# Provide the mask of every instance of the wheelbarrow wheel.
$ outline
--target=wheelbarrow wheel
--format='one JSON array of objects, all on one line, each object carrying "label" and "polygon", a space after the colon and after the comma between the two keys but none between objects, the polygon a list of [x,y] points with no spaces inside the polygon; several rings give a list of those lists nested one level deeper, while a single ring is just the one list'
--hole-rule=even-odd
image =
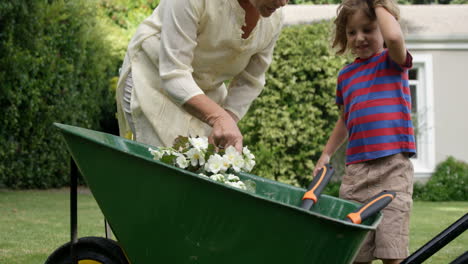
[{"label": "wheelbarrow wheel", "polygon": [[[83,237],[78,240],[74,247],[77,256],[78,264],[129,264],[129,263],[122,249],[115,241],[101,237]],[[70,254],[71,250],[71,242],[68,242],[60,247],[52,253],[46,261],[45,264],[71,264],[72,262]]]}]

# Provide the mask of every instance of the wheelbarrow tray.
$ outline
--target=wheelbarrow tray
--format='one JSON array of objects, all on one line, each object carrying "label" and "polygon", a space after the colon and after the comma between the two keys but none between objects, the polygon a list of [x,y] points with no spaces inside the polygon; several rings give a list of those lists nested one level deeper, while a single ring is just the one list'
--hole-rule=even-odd
[{"label": "wheelbarrow tray", "polygon": [[54,124],[61,130],[71,154],[116,237],[132,264],[171,263],[282,263],[351,263],[367,233],[376,228],[381,218],[380,213],[358,225],[343,221],[348,213],[358,208],[359,204],[323,194],[312,210],[308,211],[299,207],[305,189],[245,173],[238,175],[243,180],[253,180],[256,184],[256,192],[252,193],[213,181],[205,177],[154,160],[147,145],[105,133],[62,124]]}]

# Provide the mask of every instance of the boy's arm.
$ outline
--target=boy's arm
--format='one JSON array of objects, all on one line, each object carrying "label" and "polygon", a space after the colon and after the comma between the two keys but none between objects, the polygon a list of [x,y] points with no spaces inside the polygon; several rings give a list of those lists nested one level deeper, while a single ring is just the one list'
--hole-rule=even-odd
[{"label": "boy's arm", "polygon": [[378,23],[390,56],[392,60],[401,65],[406,64],[406,57],[407,53],[404,39],[402,31],[399,23],[397,20],[397,14],[393,14],[388,10],[395,10],[394,4],[393,0],[386,0],[382,1],[378,0],[374,2],[374,8]]},{"label": "boy's arm", "polygon": [[328,140],[328,141],[319,159],[316,164],[313,173],[314,177],[322,167],[326,164],[330,162],[331,157],[342,144],[343,144],[347,137],[347,129],[343,118],[344,114],[342,112],[340,117],[336,123],[332,133]]}]

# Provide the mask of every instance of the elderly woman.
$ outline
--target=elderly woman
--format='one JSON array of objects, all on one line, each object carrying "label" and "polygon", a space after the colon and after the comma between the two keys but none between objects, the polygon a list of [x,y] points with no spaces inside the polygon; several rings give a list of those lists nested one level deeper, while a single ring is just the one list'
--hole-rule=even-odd
[{"label": "elderly woman", "polygon": [[[238,121],[244,116],[252,102],[262,91],[265,81],[265,73],[272,60],[272,53],[282,25],[282,14],[277,9],[287,4],[288,0],[162,0],[151,16],[142,22],[128,47],[117,88],[117,102],[119,126],[121,136],[130,136],[135,140],[156,146],[171,146],[176,136],[208,136],[210,142],[221,148],[233,145],[237,150],[242,150],[242,135],[237,125]],[[226,80],[230,80],[229,86],[224,85]]]}]

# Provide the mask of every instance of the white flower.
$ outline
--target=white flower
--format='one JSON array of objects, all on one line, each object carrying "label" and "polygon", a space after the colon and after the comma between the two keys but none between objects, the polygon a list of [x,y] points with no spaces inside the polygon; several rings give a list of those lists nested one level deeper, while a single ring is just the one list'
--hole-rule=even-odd
[{"label": "white flower", "polygon": [[155,160],[159,160],[163,157],[164,153],[164,152],[159,149],[155,149],[149,148],[148,149],[153,156],[154,161]]},{"label": "white flower", "polygon": [[246,172],[250,172],[252,170],[256,163],[254,159],[255,159],[255,157],[247,147],[248,146],[244,146],[243,148],[244,162],[242,169],[246,171]]},{"label": "white flower", "polygon": [[256,163],[255,160],[251,159],[246,159],[244,162],[243,170],[247,171],[245,172],[250,172],[252,170]]},{"label": "white flower", "polygon": [[243,165],[243,161],[244,163],[242,156],[233,146],[229,146],[226,150],[224,155],[223,158],[225,162],[225,165],[228,169],[232,164],[233,169],[237,172],[239,172],[241,169]]},{"label": "white flower", "polygon": [[250,159],[255,159],[255,157],[250,151],[247,147],[246,145],[243,149],[243,156],[244,154],[245,158]]},{"label": "white flower", "polygon": [[204,137],[192,138],[190,136],[189,140],[190,144],[195,148],[198,150],[206,150],[208,147],[208,141],[207,137]]},{"label": "white flower", "polygon": [[224,182],[227,184],[233,187],[238,188],[244,190],[246,190],[246,186],[245,185],[242,181],[232,182],[226,181],[228,182]]},{"label": "white flower", "polygon": [[244,166],[245,161],[244,160],[241,155],[237,155],[239,156],[236,156],[232,162],[232,164],[231,164],[234,170],[237,172],[241,171],[241,170]]},{"label": "white flower", "polygon": [[240,181],[239,177],[235,175],[231,174],[228,174],[227,180],[230,182],[235,182]]},{"label": "white flower", "polygon": [[246,190],[247,188],[245,184],[243,183],[245,182],[239,181],[237,182],[236,182],[238,186],[238,188],[243,189],[241,190]]},{"label": "white flower", "polygon": [[233,182],[228,181],[224,182],[228,185],[229,185],[233,187],[236,187],[237,189],[238,184],[237,186],[237,182]]},{"label": "white flower", "polygon": [[184,169],[188,167],[189,163],[189,162],[185,156],[180,154],[178,155],[177,156],[176,163],[178,167],[182,168]]},{"label": "white flower", "polygon": [[255,158],[255,156],[251,153],[247,153],[249,154],[244,154],[245,159],[250,160],[256,159]]},{"label": "white flower", "polygon": [[215,154],[211,156],[205,164],[205,170],[209,172],[215,173],[215,174],[221,171],[225,171],[226,169],[224,166],[224,162],[222,157],[218,154]]},{"label": "white flower", "polygon": [[209,177],[209,178],[213,180],[218,182],[225,183],[225,179],[224,175],[220,174],[215,174]]},{"label": "white flower", "polygon": [[195,148],[191,148],[190,150],[186,152],[187,157],[190,159],[191,165],[195,167],[198,163],[201,166],[205,164],[204,152],[201,150]]},{"label": "white flower", "polygon": [[240,156],[240,153],[234,148],[236,147],[230,146],[225,150],[225,153],[223,157],[225,157],[231,162],[233,161],[236,156]]},{"label": "white flower", "polygon": [[239,179],[239,177],[233,174],[227,174],[228,170],[232,169],[237,172],[242,171],[250,172],[255,164],[255,157],[245,145],[241,153],[239,153],[233,146],[229,146],[224,152],[223,156],[217,153],[212,154],[206,162],[205,157],[209,146],[207,137],[190,138],[189,137],[185,147],[181,147],[177,150],[169,147],[160,147],[156,149],[148,148],[148,150],[152,155],[155,160],[160,160],[164,158],[165,163],[171,160],[171,164],[183,169],[188,169],[190,165],[200,172],[199,175],[204,177],[208,177],[212,180],[219,182],[224,183],[236,188],[247,190],[246,184]]},{"label": "white flower", "polygon": [[174,149],[166,148],[162,150],[163,155],[168,155],[168,156],[172,155],[176,155],[180,154],[178,152],[173,150]]},{"label": "white flower", "polygon": [[242,153],[247,156],[247,155],[251,154],[251,153],[247,146],[244,146],[243,149]]},{"label": "white flower", "polygon": [[222,160],[223,160],[221,171],[225,171],[229,169],[231,167],[231,163],[229,159],[224,156],[223,156]]}]

